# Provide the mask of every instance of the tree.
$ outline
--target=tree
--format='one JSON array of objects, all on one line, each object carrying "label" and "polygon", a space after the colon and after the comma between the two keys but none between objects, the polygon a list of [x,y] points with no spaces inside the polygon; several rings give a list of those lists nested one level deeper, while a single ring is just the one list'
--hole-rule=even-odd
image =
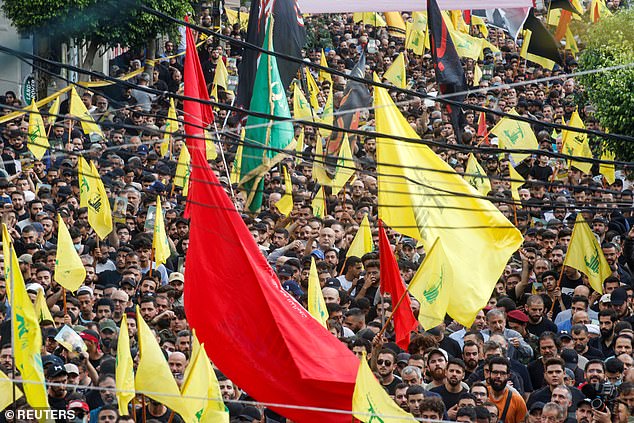
[{"label": "tree", "polygon": [[131,48],[143,46],[155,39],[158,34],[177,34],[176,25],[150,14],[141,11],[140,6],[144,5],[161,11],[171,16],[182,17],[192,8],[187,0],[48,0],[44,3],[40,0],[3,0],[2,8],[8,18],[20,32],[35,33],[61,41],[71,39],[86,43],[87,54],[82,67],[89,70],[99,47],[112,47],[118,44]]},{"label": "tree", "polygon": [[[584,85],[587,96],[596,109],[596,115],[602,127],[611,133],[625,135],[634,136],[634,120],[631,115],[634,110],[634,70],[629,66],[616,70],[609,70],[585,75],[580,77],[580,82]],[[630,65],[634,60],[634,10],[627,10],[602,19],[590,27],[584,39],[586,43],[586,48],[581,54],[579,63],[582,70],[590,70],[621,65]],[[634,144],[627,141],[605,139],[606,146],[615,153],[618,160],[634,161]]]}]

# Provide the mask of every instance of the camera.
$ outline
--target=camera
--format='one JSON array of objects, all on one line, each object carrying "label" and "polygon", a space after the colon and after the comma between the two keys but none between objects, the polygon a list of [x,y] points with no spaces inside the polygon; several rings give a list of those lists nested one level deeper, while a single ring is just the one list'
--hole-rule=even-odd
[{"label": "camera", "polygon": [[601,411],[605,411],[609,410],[612,414],[615,408],[617,395],[618,394],[616,386],[610,382],[602,382],[604,383],[586,384],[581,389],[584,395],[591,400],[590,404],[593,409]]}]

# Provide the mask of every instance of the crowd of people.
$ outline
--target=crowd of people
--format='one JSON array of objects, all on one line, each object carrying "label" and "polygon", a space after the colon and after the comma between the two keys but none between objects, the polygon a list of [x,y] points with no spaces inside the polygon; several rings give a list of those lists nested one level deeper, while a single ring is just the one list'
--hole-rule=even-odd
[{"label": "crowd of people", "polygon": [[[617,168],[615,183],[607,184],[596,163],[588,173],[548,154],[562,151],[561,135],[546,129],[540,122],[568,122],[576,109],[589,129],[602,130],[574,74],[578,64],[568,49],[565,66],[549,70],[519,57],[521,46],[500,28],[488,27],[487,38],[500,52],[485,49],[482,60],[463,59],[469,87],[486,89],[468,95],[464,111],[467,124],[457,132],[441,104],[392,90],[391,94],[412,127],[457,172],[465,172],[468,154],[451,147],[458,143],[472,146],[491,183],[490,200],[524,235],[524,244],[510,259],[486,307],[476,316],[473,326],[464,328],[448,317],[442,326],[417,330],[406,352],[393,343],[393,322],[379,335],[397,301],[378,294],[381,274],[378,251],[346,258],[346,253],[365,215],[371,222],[374,245],[378,244],[377,208],[376,139],[370,136],[350,137],[356,172],[339,194],[328,189],[325,216],[315,217],[311,201],[317,191],[312,171],[316,144],[323,141],[323,133],[308,124],[295,124],[296,137],[303,133],[305,147],[268,171],[264,178],[264,203],[258,214],[247,211],[247,195],[231,178],[240,133],[241,117],[216,107],[218,157],[210,164],[285,289],[306,307],[310,261],[314,258],[329,316],[328,329],[362,359],[364,353],[382,386],[400,407],[418,418],[467,422],[627,422],[634,409],[634,291],[632,280],[634,267],[633,182],[628,168]],[[88,134],[68,114],[68,101],[63,101],[57,119],[45,119],[51,150],[39,161],[27,149],[28,115],[1,123],[0,215],[12,238],[29,294],[34,302],[41,291],[50,310],[50,318],[41,318],[43,363],[51,409],[75,410],[77,422],[180,422],[182,418],[157,401],[135,401],[127,415],[118,415],[115,392],[115,357],[120,323],[126,314],[133,358],[137,355],[135,308],[155,332],[175,380],[181,385],[193,345],[183,300],[185,260],[189,243],[189,221],[183,217],[186,200],[182,187],[174,185],[177,160],[184,145],[182,103],[175,101],[180,122],[166,155],[161,150],[171,93],[182,94],[183,55],[177,53],[178,40],[168,41],[152,72],[130,79],[135,85],[155,89],[157,94],[116,84],[83,91],[81,99],[103,132],[104,138]],[[354,22],[352,13],[304,18],[308,34],[327,34],[325,56],[329,67],[349,72],[365,51],[367,79],[375,72],[381,76],[401,51],[407,56],[407,84],[412,90],[427,93],[438,91],[431,54],[417,55],[405,49],[404,38],[369,24]],[[506,154],[489,154],[485,147],[497,141],[477,134],[477,116],[467,105],[477,105],[531,117],[541,152],[514,164]],[[602,295],[591,289],[585,274],[563,265],[576,215],[582,213],[600,243],[613,274],[604,281]],[[114,229],[106,239],[98,240],[88,221],[88,210],[79,204],[78,154],[94,162],[114,207]],[[62,289],[55,279],[58,213],[66,224],[86,270],[86,280],[74,294]],[[223,398],[233,421],[282,422],[287,420],[267,408],[242,405],[250,395],[216,369]],[[210,90],[218,61],[224,61],[233,76],[243,47],[201,36],[198,54]],[[11,378],[21,378],[14,368],[7,284],[3,272],[0,281],[0,370]],[[404,283],[409,284],[426,253],[417,241],[388,230]],[[147,221],[159,195],[172,254],[165,264],[152,264],[152,227]],[[333,74],[331,83],[312,70],[319,87],[318,101],[321,109],[332,90],[335,111],[339,108],[347,80]],[[56,338],[62,327],[71,327],[82,339],[88,350],[79,353],[67,350]],[[291,176],[294,207],[287,217],[275,205],[286,192],[282,165]],[[24,106],[10,91],[0,98],[0,117]],[[526,179],[513,205],[509,176],[510,165]],[[145,65],[135,58],[111,71],[118,77]],[[360,129],[374,129],[374,113],[370,107],[360,115]],[[222,26],[222,33],[238,39],[246,38],[239,24]],[[217,101],[232,104],[233,90],[217,87]],[[305,60],[320,64],[321,48],[306,48]],[[482,79],[474,86],[475,67],[482,69]],[[500,118],[486,115],[489,131]],[[423,311],[415,299],[411,300],[415,316]],[[211,17],[206,11],[200,22],[209,28]],[[476,25],[471,28],[473,36],[486,37]],[[23,398],[14,407],[29,407]],[[540,77],[562,76],[545,82]],[[607,5],[618,10],[617,1]]]}]

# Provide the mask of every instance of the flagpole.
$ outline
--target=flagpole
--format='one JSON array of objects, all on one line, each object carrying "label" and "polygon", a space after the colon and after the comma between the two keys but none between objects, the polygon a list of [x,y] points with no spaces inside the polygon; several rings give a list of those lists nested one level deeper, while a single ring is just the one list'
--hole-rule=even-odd
[{"label": "flagpole", "polygon": [[[221,142],[220,149],[220,151],[223,162],[225,169],[226,174],[229,181],[229,185],[231,196],[235,200],[235,196],[233,188],[231,182],[231,177],[226,159],[223,147]],[[217,125],[215,119],[214,120],[214,129],[216,134],[216,138],[220,141],[220,136]],[[226,119],[228,115],[227,115],[223,124],[223,129],[224,131],[224,126],[226,123]],[[233,99],[231,105],[233,106]],[[215,147],[215,142],[214,144],[214,149]]]},{"label": "flagpole", "polygon": [[[399,299],[395,306],[394,306],[391,314],[386,321],[380,331],[377,335],[379,337],[383,335],[387,328],[389,324],[393,319],[399,306],[400,306],[406,295],[410,294],[409,293],[408,289],[406,289]],[[383,298],[381,295],[381,299]]]},{"label": "flagpole", "polygon": [[[12,268],[13,262],[12,258],[15,253],[13,249],[13,242],[8,240],[9,242],[9,257],[4,259],[9,261],[11,270],[9,283],[10,287],[11,325],[14,326],[15,294],[14,272],[17,270]],[[12,379],[17,380],[16,372],[17,372],[15,356],[16,352],[16,332],[12,326],[11,331],[12,363]],[[15,415],[17,397],[16,399],[16,388],[15,383],[12,383],[12,388],[13,410]],[[19,266],[17,271],[20,271]]]}]

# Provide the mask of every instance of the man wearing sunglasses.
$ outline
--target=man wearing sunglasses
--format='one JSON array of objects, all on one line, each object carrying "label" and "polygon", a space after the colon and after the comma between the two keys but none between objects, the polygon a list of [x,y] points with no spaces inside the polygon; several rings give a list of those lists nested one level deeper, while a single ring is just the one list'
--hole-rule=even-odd
[{"label": "man wearing sunglasses", "polygon": [[381,383],[383,386],[391,396],[395,395],[396,386],[403,381],[400,378],[394,374],[394,372],[397,366],[396,361],[396,354],[392,351],[388,349],[382,349],[377,356],[376,364],[376,368],[379,375]]}]

